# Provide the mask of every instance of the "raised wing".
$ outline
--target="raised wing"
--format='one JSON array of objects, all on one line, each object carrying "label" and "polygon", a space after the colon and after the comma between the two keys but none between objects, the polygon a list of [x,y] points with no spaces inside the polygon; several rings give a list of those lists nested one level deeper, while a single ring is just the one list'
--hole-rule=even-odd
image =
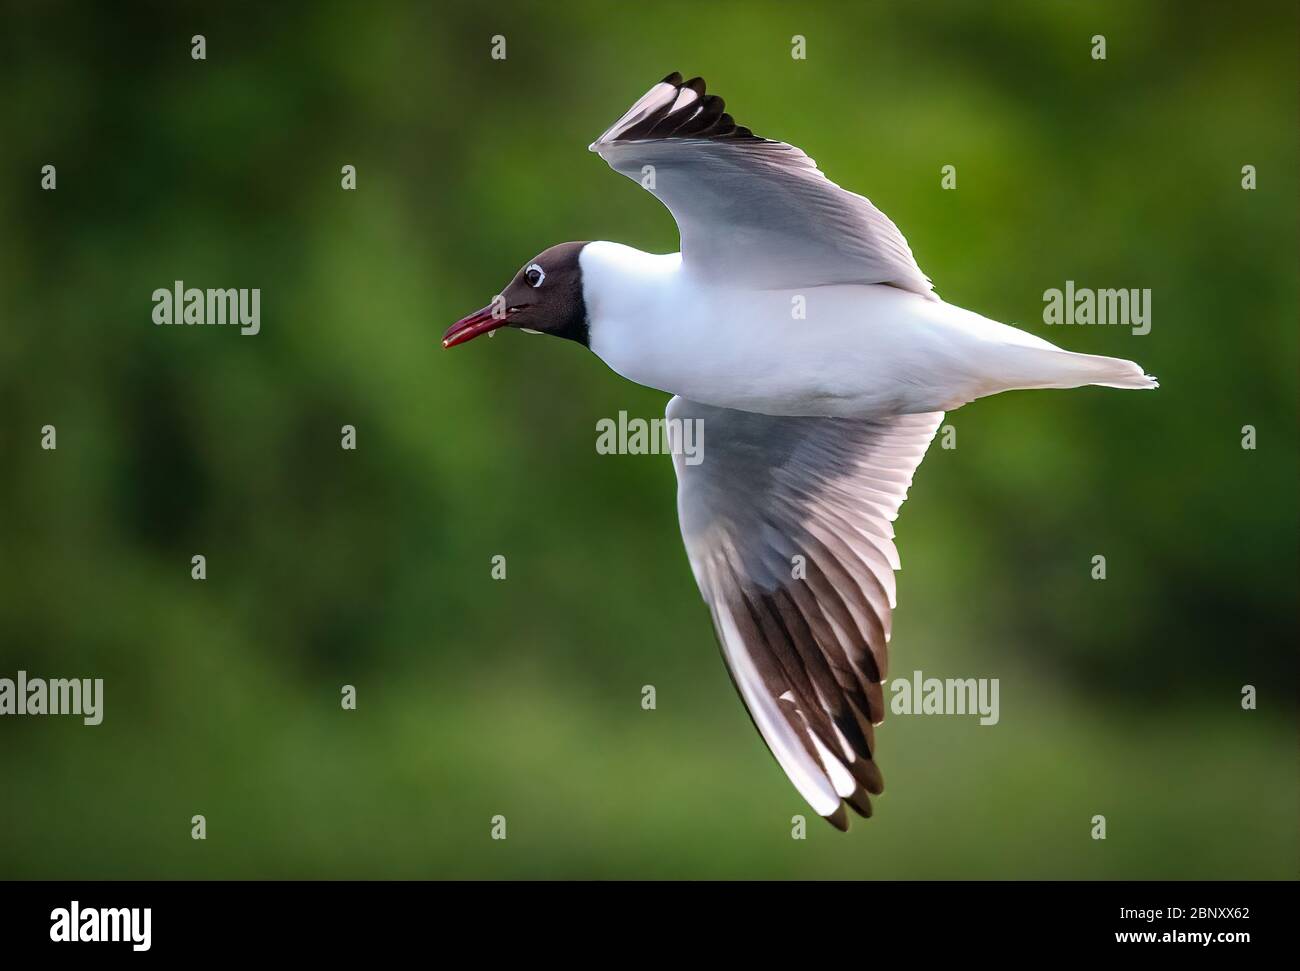
[{"label": "raised wing", "polygon": [[841,830],[849,825],[844,802],[865,817],[871,814],[869,795],[882,792],[883,781],[874,761],[874,726],[884,718],[883,682],[899,563],[891,524],[943,415],[938,412],[876,420],[770,416],[713,407],[674,397],[667,407],[668,419],[703,421],[702,462],[691,466],[676,454],[679,517],[685,545],[699,588],[711,611],[724,660],[758,730],[783,770],[813,809]]},{"label": "raised wing", "polygon": [[670,210],[679,227],[684,265],[724,285],[785,289],[832,284],[890,284],[937,300],[897,226],[868,200],[829,181],[808,156],[792,145],[755,136],[748,128],[736,125],[719,97],[707,94],[702,78],[685,81],[675,72],[651,89],[591,146],[615,170],[644,185]]}]

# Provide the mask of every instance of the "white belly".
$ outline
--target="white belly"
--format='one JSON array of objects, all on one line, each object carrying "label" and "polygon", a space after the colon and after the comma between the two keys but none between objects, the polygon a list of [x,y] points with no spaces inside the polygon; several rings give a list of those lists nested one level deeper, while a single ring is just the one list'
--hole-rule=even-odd
[{"label": "white belly", "polygon": [[804,290],[737,290],[699,284],[683,271],[678,257],[651,257],[603,242],[595,254],[635,262],[635,274],[622,261],[606,283],[600,264],[589,267],[584,255],[584,293],[590,317],[590,346],[614,371],[634,382],[708,404],[770,414],[866,417],[948,410],[982,395],[1033,384],[1022,380],[1026,353],[1056,350],[1045,341],[948,304],[884,285],[815,287]]},{"label": "white belly", "polygon": [[886,286],[812,288],[805,294],[783,291],[698,293],[693,301],[661,309],[667,312],[653,323],[629,324],[615,341],[603,341],[600,327],[593,331],[592,349],[618,373],[638,383],[708,404],[771,414],[869,417],[949,409],[995,389],[979,347],[987,338],[942,321],[941,304]]}]

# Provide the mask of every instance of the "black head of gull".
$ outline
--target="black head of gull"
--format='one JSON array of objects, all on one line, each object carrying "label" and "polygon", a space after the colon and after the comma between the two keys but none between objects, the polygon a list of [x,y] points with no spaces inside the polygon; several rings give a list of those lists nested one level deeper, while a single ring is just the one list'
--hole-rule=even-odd
[{"label": "black head of gull", "polygon": [[526,263],[492,303],[455,323],[444,333],[443,346],[449,348],[506,326],[568,339],[586,346],[589,338],[587,312],[583,295],[582,276],[579,257],[587,241],[560,243],[547,249]]}]

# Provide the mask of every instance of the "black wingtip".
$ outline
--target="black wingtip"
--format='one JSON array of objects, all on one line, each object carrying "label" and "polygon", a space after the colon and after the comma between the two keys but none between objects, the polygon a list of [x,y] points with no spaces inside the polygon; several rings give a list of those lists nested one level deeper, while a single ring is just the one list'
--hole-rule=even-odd
[{"label": "black wingtip", "polygon": [[726,113],[723,99],[707,92],[705,81],[700,75],[684,81],[680,72],[673,71],[659,83],[670,85],[679,91],[689,89],[697,96],[694,102],[673,110],[677,99],[668,99],[658,110],[615,134],[606,133],[609,141],[633,141],[645,139],[697,139],[763,142],[768,140],[754,134],[748,127],[737,125],[732,116]]},{"label": "black wingtip", "polygon": [[830,815],[823,817],[833,826],[841,832],[847,832],[849,828],[849,819],[848,814],[842,802],[835,812]]},{"label": "black wingtip", "polygon": [[873,810],[871,802],[866,792],[860,785],[845,801],[860,816],[864,818],[870,818],[873,814]]}]

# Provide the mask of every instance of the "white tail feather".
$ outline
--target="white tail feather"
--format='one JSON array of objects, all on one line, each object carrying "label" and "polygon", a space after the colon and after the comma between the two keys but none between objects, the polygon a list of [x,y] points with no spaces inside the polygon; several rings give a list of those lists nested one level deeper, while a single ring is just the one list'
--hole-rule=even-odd
[{"label": "white tail feather", "polygon": [[1076,384],[1087,384],[1124,389],[1158,389],[1158,379],[1143,372],[1142,367],[1132,361],[1112,357],[1066,352],[1070,370],[1081,378]]},{"label": "white tail feather", "polygon": [[1071,352],[1059,349],[1024,348],[1015,367],[1017,373],[1015,387],[1020,389],[1039,388],[1072,388],[1093,385],[1123,389],[1154,389],[1159,387],[1157,378],[1145,373],[1139,365],[1131,361],[1117,358]]}]

